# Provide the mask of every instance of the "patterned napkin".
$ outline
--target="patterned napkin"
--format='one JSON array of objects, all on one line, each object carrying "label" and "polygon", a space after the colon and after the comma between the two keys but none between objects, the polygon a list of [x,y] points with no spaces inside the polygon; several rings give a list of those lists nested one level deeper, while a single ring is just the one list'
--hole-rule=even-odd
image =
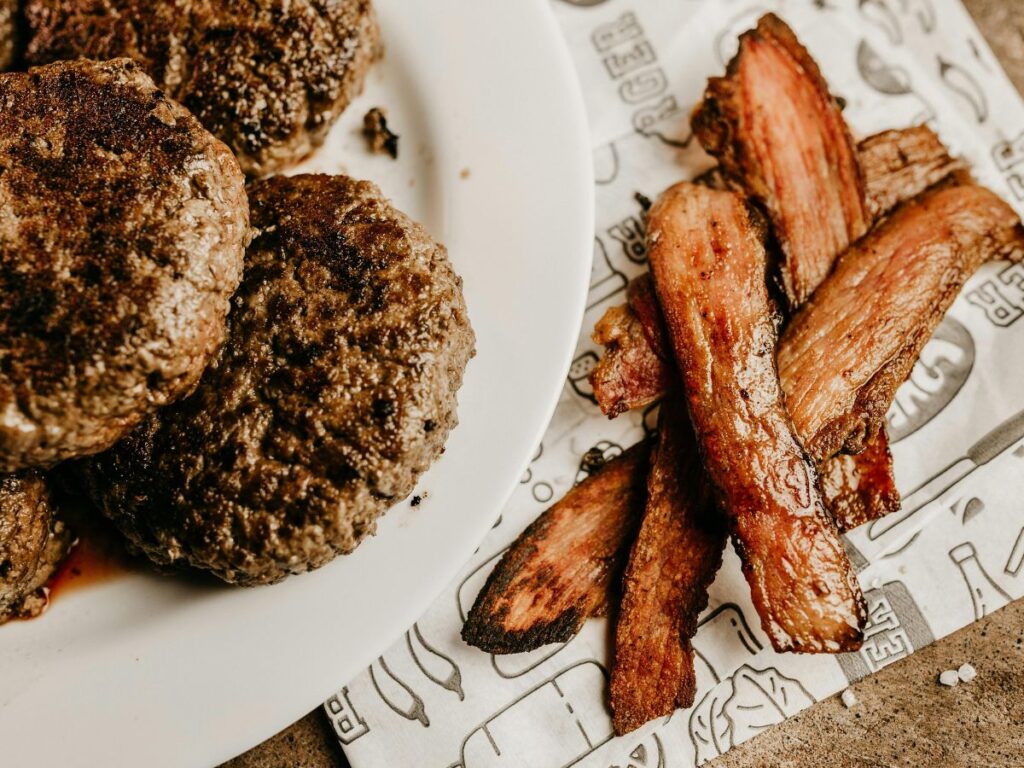
[{"label": "patterned napkin", "polygon": [[653,412],[629,414],[610,422],[599,413],[586,379],[599,355],[588,335],[606,308],[622,302],[629,279],[646,270],[639,192],[653,200],[664,187],[705,170],[711,163],[691,139],[687,118],[709,75],[720,74],[737,47],[736,37],[770,9],[784,16],[816,57],[834,92],[847,99],[847,116],[858,136],[927,121],[955,152],[969,158],[979,179],[1024,211],[1024,106],[958,0],[554,0],[553,8],[575,60],[590,114],[597,178],[597,229],[589,305],[577,354],[555,416],[525,476],[487,538],[456,580],[406,635],[324,705],[353,768],[528,766],[532,768],[699,765],[789,716],[1024,594],[1024,326],[1024,266],[989,265],[971,280],[925,350],[888,416],[899,485],[906,498],[904,513],[854,531],[846,538],[870,606],[868,637],[861,652],[833,656],[778,655],[763,635],[735,554],[728,551],[694,642],[699,684],[696,706],[615,739],[605,704],[609,629],[606,620],[592,620],[574,641],[521,655],[492,656],[464,645],[458,636],[467,611],[496,559],[527,524],[587,474],[581,456],[595,448],[610,457],[640,439],[654,424]]}]

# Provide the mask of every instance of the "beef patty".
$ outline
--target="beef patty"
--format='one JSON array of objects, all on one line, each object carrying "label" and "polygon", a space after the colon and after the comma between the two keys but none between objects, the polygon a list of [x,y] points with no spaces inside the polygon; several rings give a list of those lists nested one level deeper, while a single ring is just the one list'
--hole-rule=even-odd
[{"label": "beef patty", "polygon": [[0,472],[45,465],[105,449],[137,425],[144,415],[190,392],[222,342],[230,297],[239,283],[249,223],[243,176],[231,153],[178,104],[163,97],[146,75],[130,60],[95,63],[82,60],[0,75]]},{"label": "beef patty", "polygon": [[183,564],[209,570],[226,581],[245,584],[265,583],[317,567],[352,549],[374,529],[377,516],[411,492],[417,479],[441,453],[450,429],[456,424],[456,394],[475,343],[458,278],[444,251],[420,226],[392,207],[374,184],[343,177],[314,175],[261,180],[248,187],[256,236],[247,252],[245,276],[230,313],[228,342],[192,396],[152,417],[112,450],[85,463],[84,474],[92,496],[130,541],[158,564]]},{"label": "beef patty", "polygon": [[47,599],[43,587],[67,553],[71,542],[71,536],[64,523],[57,519],[48,483],[40,473],[34,470],[28,470],[0,477],[0,624],[15,618],[27,618],[37,615],[46,607]]},{"label": "beef patty", "polygon": [[0,70],[7,69],[13,61],[15,50],[16,16],[18,4],[17,0],[0,0]]},{"label": "beef patty", "polygon": [[261,175],[292,165],[321,144],[334,120],[362,89],[366,70],[379,53],[379,31],[370,0],[176,0],[167,3],[148,0],[28,0],[24,7],[30,33],[26,56],[32,64],[83,56],[99,60],[126,55],[138,60],[163,90],[189,108],[205,126],[232,148],[247,173]]}]

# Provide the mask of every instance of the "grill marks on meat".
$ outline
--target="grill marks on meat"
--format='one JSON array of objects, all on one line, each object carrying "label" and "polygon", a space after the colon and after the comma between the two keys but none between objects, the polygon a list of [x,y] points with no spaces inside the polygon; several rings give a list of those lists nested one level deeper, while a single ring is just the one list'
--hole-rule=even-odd
[{"label": "grill marks on meat", "polygon": [[610,701],[615,732],[622,735],[653,719],[692,705],[697,688],[691,639],[696,631],[698,614],[706,607],[709,587],[721,563],[726,534],[724,519],[715,507],[683,401],[673,398],[662,405],[658,440],[647,481],[647,499],[641,527],[632,548],[623,583],[623,593],[616,627],[614,660],[610,685]]},{"label": "grill marks on meat", "polygon": [[619,577],[643,509],[650,445],[644,441],[603,465],[530,525],[502,557],[475,601],[462,631],[463,640],[490,653],[515,653],[530,650],[544,644],[567,641],[577,633],[588,617],[605,614],[614,582]]},{"label": "grill marks on meat", "polygon": [[784,22],[770,13],[761,19],[755,29],[741,36],[739,52],[729,65],[726,76],[710,80],[703,100],[692,118],[695,135],[708,152],[717,158],[728,179],[766,207],[784,255],[783,281],[791,306],[800,306],[828,273],[836,256],[868,230],[869,213],[855,147],[837,102],[832,97],[816,63]]},{"label": "grill marks on meat", "polygon": [[994,193],[981,187],[968,185],[937,188],[900,208],[869,235],[840,258],[831,277],[791,321],[781,343],[777,362],[786,388],[788,408],[810,454],[820,459],[843,449],[855,453],[863,450],[880,428],[898,386],[906,379],[921,349],[969,276],[988,259],[1021,258],[1024,233],[1016,213]]},{"label": "grill marks on meat", "polygon": [[707,470],[726,512],[762,624],[777,651],[836,652],[859,647],[866,618],[865,604],[852,569],[819,494],[815,469],[800,445],[787,415],[775,365],[776,313],[767,293],[767,262],[762,229],[741,196],[682,183],[666,191],[650,213],[648,235],[650,263]]},{"label": "grill marks on meat", "polygon": [[895,484],[892,455],[886,430],[882,428],[861,453],[855,456],[844,454],[835,455],[818,466],[824,504],[841,531],[847,531],[900,510],[901,497]]}]

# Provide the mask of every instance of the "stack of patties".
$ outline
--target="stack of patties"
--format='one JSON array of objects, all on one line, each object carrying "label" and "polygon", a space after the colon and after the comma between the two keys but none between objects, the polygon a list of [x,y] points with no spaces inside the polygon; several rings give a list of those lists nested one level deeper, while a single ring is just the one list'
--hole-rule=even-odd
[{"label": "stack of patties", "polygon": [[45,604],[43,586],[71,542],[49,489],[53,467],[65,463],[134,546],[161,565],[193,565],[238,583],[261,583],[314,568],[355,547],[383,511],[410,493],[418,477],[439,455],[455,419],[455,397],[474,344],[460,285],[443,249],[368,182],[329,176],[271,177],[246,186],[243,170],[253,174],[288,167],[318,146],[343,108],[361,91],[366,70],[379,51],[377,26],[369,2],[177,2],[153,6],[132,2],[31,0],[24,6],[28,63],[72,58],[0,76],[0,470],[11,474],[0,479],[0,620],[38,612]]}]

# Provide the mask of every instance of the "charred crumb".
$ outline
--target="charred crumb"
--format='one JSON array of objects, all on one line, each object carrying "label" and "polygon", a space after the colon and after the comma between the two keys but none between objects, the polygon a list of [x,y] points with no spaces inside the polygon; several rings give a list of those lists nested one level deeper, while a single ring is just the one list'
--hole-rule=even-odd
[{"label": "charred crumb", "polygon": [[389,128],[384,110],[378,107],[374,107],[367,112],[363,121],[363,134],[371,151],[378,154],[386,153],[393,159],[398,159],[398,143],[400,137]]},{"label": "charred crumb", "polygon": [[422,502],[423,498],[419,495],[415,495],[411,498],[410,505],[412,507],[418,507]]},{"label": "charred crumb", "polygon": [[638,191],[635,193],[634,198],[638,204],[645,213],[650,210],[653,204],[649,197]]}]

